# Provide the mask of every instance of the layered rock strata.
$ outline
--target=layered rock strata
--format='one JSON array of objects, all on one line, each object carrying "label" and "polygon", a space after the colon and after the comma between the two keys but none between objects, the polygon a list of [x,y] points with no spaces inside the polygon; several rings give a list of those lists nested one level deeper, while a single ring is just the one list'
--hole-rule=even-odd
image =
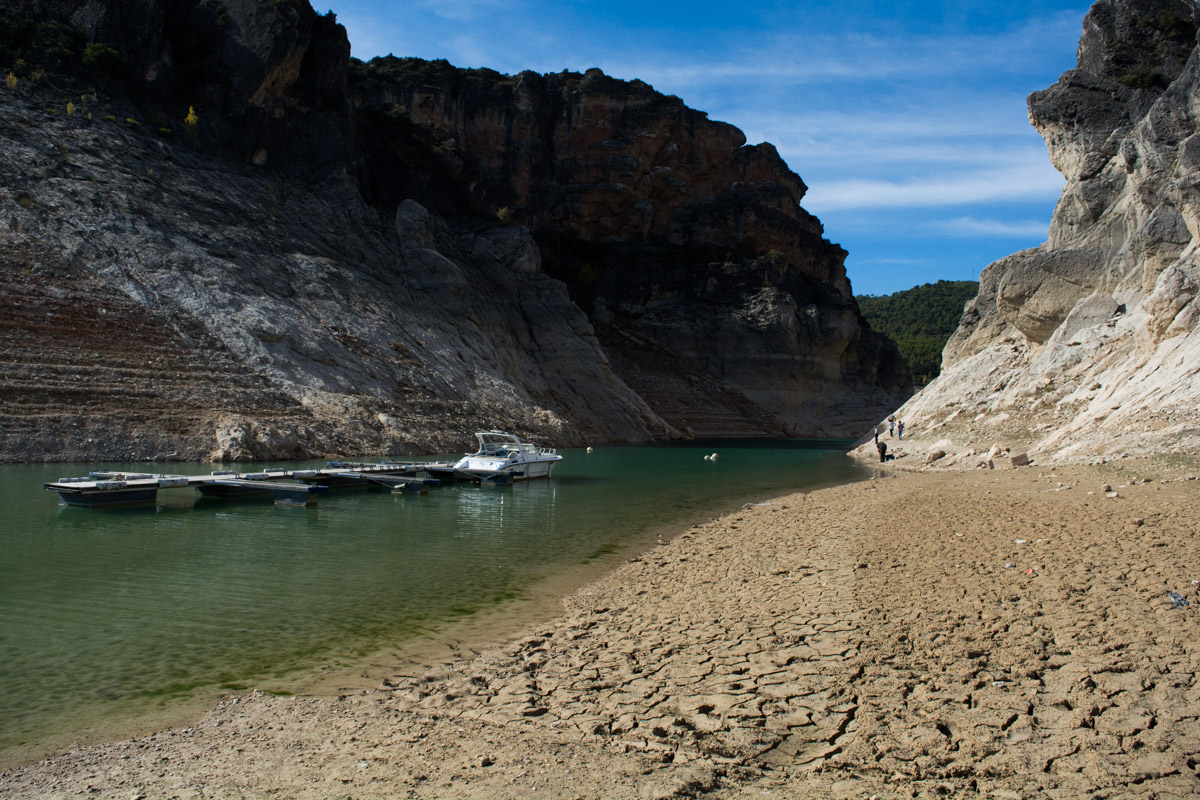
[{"label": "layered rock strata", "polygon": [[671,431],[613,374],[584,315],[571,303],[563,286],[538,268],[538,248],[523,228],[495,224],[453,229],[415,202],[406,203],[387,221],[363,203],[353,182],[335,173],[314,185],[230,167],[121,123],[53,115],[30,127],[24,121],[45,114],[39,101],[19,98],[0,105],[0,131],[7,156],[0,170],[6,216],[0,221],[6,323],[0,330],[1,457],[8,459],[210,458],[232,460],[319,456],[328,454],[432,452],[465,447],[474,430],[503,426],[549,441],[582,443],[586,439],[648,439]]},{"label": "layered rock strata", "polygon": [[1077,65],[1053,86],[1029,97],[1030,120],[1046,140],[1051,159],[1067,180],[1044,245],[1004,258],[983,270],[978,298],[967,305],[960,327],[945,349],[942,376],[897,412],[913,434],[946,439],[959,449],[985,450],[996,442],[1045,460],[1102,458],[1148,452],[1195,452],[1200,449],[1200,427],[1194,411],[1200,399],[1199,269],[1196,238],[1200,233],[1200,126],[1194,110],[1200,93],[1200,54],[1195,47],[1200,5],[1186,0],[1099,0],[1085,18]]},{"label": "layered rock strata", "polygon": [[[703,434],[837,433],[859,425],[904,394],[906,374],[887,344],[864,328],[848,290],[840,249],[821,238],[820,224],[797,206],[804,187],[767,144],[747,149],[740,133],[645,87],[600,76],[489,78],[509,100],[539,102],[564,91],[582,97],[570,126],[585,149],[578,164],[513,132],[512,109],[487,92],[455,99],[472,132],[448,133],[447,120],[418,118],[416,94],[403,102],[395,71],[350,60],[344,28],[302,3],[58,0],[48,3],[18,2],[0,30],[0,58],[15,66],[1,106],[0,237],[9,324],[0,329],[0,459],[204,458],[250,459],[452,450],[466,446],[474,429],[503,427],[559,445]],[[650,158],[638,118],[654,129],[661,157]],[[529,116],[531,136],[542,131],[546,107]],[[538,95],[509,92],[521,82],[541,87]],[[626,127],[613,139],[603,128],[616,119]],[[640,248],[632,261],[613,246]]]}]

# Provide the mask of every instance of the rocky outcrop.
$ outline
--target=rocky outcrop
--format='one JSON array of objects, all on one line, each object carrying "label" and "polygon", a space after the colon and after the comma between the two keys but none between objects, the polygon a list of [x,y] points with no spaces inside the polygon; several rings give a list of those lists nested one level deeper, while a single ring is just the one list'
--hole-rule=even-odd
[{"label": "rocky outcrop", "polygon": [[218,2],[166,2],[162,0],[49,0],[43,4],[17,2],[40,16],[61,19],[90,42],[114,48],[119,63],[110,70],[125,80],[132,100],[154,117],[182,122],[191,107],[197,111],[197,120],[189,133],[196,146],[264,165],[285,166],[292,170],[310,171],[341,166],[348,161],[353,131],[351,112],[345,91],[350,45],[333,13],[317,15],[306,1],[222,0]]},{"label": "rocky outcrop", "polygon": [[[581,73],[503,75],[487,70],[463,70],[444,63],[390,57],[371,60],[354,86],[357,102],[364,107],[397,109],[413,122],[438,129],[469,163],[481,199],[540,234],[567,233],[587,242],[656,242],[758,252],[777,251],[804,263],[805,271],[845,292],[849,288],[838,255],[821,237],[821,224],[798,205],[807,188],[769,144],[748,146],[743,132],[684,105],[679,98],[660,94],[642,81],[620,81],[596,69]],[[826,252],[809,252],[822,243]]]},{"label": "rocky outcrop", "polygon": [[1045,139],[1052,161],[1069,181],[1054,213],[1046,244],[999,260],[984,270],[978,296],[966,307],[960,327],[945,349],[942,376],[897,412],[912,434],[955,439],[960,449],[986,450],[992,442],[1017,446],[1043,461],[1200,450],[1200,426],[1194,413],[1200,398],[1200,351],[1197,244],[1200,227],[1200,124],[1193,109],[1200,92],[1200,55],[1196,48],[1200,4],[1187,0],[1099,0],[1085,18],[1076,68],[1029,99],[1030,119]]},{"label": "rocky outcrop", "polygon": [[[649,89],[601,76],[488,76],[486,83],[509,99],[497,107],[487,92],[454,100],[465,127],[451,132],[447,119],[418,118],[418,92],[404,93],[388,62],[371,67],[349,59],[345,33],[332,14],[317,15],[305,2],[32,0],[17,3],[0,27],[0,59],[15,66],[0,107],[0,282],[0,362],[0,460],[146,458],[256,459],[441,451],[465,447],[474,429],[502,427],[562,445],[713,433],[837,433],[872,416],[905,391],[906,374],[887,344],[864,328],[848,290],[840,251],[798,205],[804,187],[768,145],[746,148],[740,133]],[[585,147],[574,162],[544,139],[543,123],[567,94],[581,99],[563,145]],[[436,63],[421,68],[454,77],[460,72]],[[517,116],[538,139],[523,138]],[[512,115],[525,102],[547,104]],[[638,118],[655,131],[651,146]]]}]

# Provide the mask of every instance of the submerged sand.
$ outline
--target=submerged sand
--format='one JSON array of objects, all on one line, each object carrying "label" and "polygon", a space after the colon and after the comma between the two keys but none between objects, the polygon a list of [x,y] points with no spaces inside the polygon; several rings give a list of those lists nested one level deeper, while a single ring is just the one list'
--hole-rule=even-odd
[{"label": "submerged sand", "polygon": [[[232,695],[192,726],[78,751],[0,774],[3,797],[356,798],[896,797],[957,795],[999,797],[1200,797],[1200,599],[1196,598],[1200,569],[1200,484],[1184,468],[1124,463],[1104,466],[879,475],[873,480],[783,497],[690,529],[567,599],[564,615],[501,645],[331,698]],[[1176,608],[1168,591],[1191,601]]]}]

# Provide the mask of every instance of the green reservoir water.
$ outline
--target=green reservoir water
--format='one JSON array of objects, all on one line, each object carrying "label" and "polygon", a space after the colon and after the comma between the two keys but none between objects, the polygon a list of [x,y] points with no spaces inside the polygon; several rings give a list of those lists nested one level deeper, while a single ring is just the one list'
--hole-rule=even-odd
[{"label": "green reservoir water", "polygon": [[[604,568],[659,536],[748,502],[819,484],[845,482],[862,476],[843,453],[845,442],[757,441],[567,450],[552,479],[495,488],[451,483],[420,497],[351,490],[322,496],[315,508],[198,499],[191,489],[160,490],[156,507],[128,510],[93,510],[63,507],[43,483],[100,469],[148,470],[146,464],[0,466],[0,766],[45,750],[133,729],[155,715],[226,689],[285,691],[301,676],[392,647],[399,651],[481,611],[517,614],[538,587],[588,566]],[[149,469],[170,474],[208,473],[212,465],[156,464]],[[324,466],[310,462],[272,466]],[[719,461],[702,459],[717,450]]]}]

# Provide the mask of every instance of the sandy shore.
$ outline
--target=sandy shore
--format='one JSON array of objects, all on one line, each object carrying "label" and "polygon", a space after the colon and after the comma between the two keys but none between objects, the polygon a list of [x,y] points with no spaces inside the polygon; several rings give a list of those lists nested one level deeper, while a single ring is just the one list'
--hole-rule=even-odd
[{"label": "sandy shore", "polygon": [[[1200,797],[1200,597],[1200,484],[1186,469],[1123,462],[1096,467],[883,474],[875,480],[784,497],[693,528],[567,599],[563,616],[500,646],[333,698],[232,695],[193,726],[72,753],[0,774],[2,797],[233,798],[525,798],[985,796],[990,797]],[[1183,594],[1192,604],[1175,609],[1167,592]]]}]

